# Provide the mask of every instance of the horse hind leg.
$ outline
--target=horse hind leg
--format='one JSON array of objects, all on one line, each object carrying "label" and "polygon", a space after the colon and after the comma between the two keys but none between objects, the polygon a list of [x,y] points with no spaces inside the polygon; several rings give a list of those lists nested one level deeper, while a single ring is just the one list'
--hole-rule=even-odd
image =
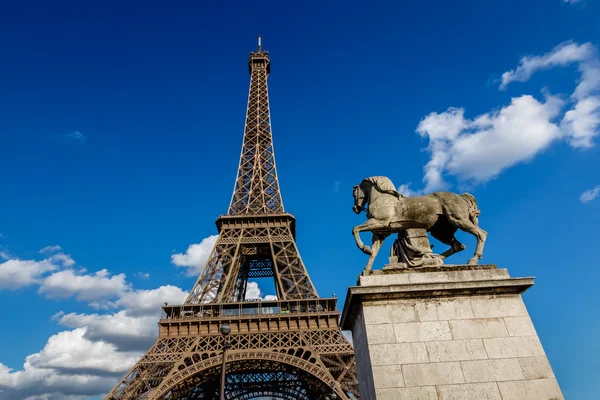
[{"label": "horse hind leg", "polygon": [[462,251],[466,249],[466,246],[453,237],[450,243],[450,249],[447,250],[440,255],[442,259],[445,259],[450,256],[454,254]]},{"label": "horse hind leg", "polygon": [[477,226],[477,224],[469,218],[456,218],[448,216],[449,221],[463,231],[467,232],[475,236],[477,240],[477,244],[475,252],[473,257],[468,260],[467,265],[477,265],[480,258],[482,258],[484,246],[487,236],[487,232]]}]

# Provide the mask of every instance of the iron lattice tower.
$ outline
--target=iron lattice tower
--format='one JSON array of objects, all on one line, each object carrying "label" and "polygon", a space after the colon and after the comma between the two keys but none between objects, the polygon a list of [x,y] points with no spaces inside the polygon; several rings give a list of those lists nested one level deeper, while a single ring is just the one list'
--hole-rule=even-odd
[{"label": "iron lattice tower", "polygon": [[[276,169],[271,128],[267,80],[270,72],[270,60],[267,52],[262,50],[259,36],[258,51],[250,53],[248,64],[251,78],[242,151],[235,186],[227,214],[219,217],[216,222],[219,235],[203,270],[183,305],[164,305],[157,341],[107,396],[106,399],[217,399],[222,351],[226,339],[230,346],[226,358],[226,399],[251,399],[269,396],[282,399],[326,400],[333,390],[341,400],[359,398],[353,349],[340,330],[336,298],[319,298],[299,254],[295,241],[295,218],[284,211]],[[244,301],[249,278],[273,277],[278,300]],[[225,339],[219,332],[219,326],[226,322],[232,326],[231,334]]]}]

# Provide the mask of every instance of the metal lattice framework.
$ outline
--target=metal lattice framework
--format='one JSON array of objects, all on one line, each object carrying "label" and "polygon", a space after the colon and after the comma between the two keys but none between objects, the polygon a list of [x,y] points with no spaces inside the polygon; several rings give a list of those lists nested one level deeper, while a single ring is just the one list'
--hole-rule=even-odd
[{"label": "metal lattice framework", "polygon": [[[216,219],[219,235],[202,272],[183,305],[164,305],[157,341],[109,394],[105,399],[218,399],[219,371],[226,339],[229,346],[226,358],[227,380],[225,385],[227,399],[250,399],[269,396],[287,400],[302,399],[325,400],[332,390],[343,400],[359,398],[353,349],[340,330],[336,299],[319,298],[300,256],[295,241],[295,217],[284,212],[277,177],[270,121],[267,81],[271,66],[268,53],[261,50],[260,41],[258,51],[251,53],[248,63],[251,77],[243,145],[236,182],[228,213]],[[278,300],[250,302],[245,301],[248,278],[273,277]],[[219,326],[225,322],[232,326],[232,333],[226,338],[219,333]]]}]

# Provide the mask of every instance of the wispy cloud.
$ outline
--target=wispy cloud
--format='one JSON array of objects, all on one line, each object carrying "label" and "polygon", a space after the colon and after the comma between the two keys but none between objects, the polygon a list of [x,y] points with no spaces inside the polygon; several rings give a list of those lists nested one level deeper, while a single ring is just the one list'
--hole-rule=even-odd
[{"label": "wispy cloud", "polygon": [[149,273],[145,273],[139,272],[134,275],[137,277],[143,279],[149,279],[150,275]]},{"label": "wispy cloud", "polygon": [[580,195],[580,201],[585,204],[593,200],[599,195],[600,195],[600,185],[585,191]]},{"label": "wispy cloud", "polygon": [[62,250],[61,246],[56,245],[54,246],[47,246],[39,250],[40,253],[43,254],[49,254],[61,251]]},{"label": "wispy cloud", "polygon": [[63,142],[64,141],[73,143],[77,145],[84,146],[86,143],[87,138],[84,134],[79,131],[75,131],[62,135]]},{"label": "wispy cloud", "polygon": [[336,181],[338,180],[334,181],[334,185],[333,190],[335,192],[339,192],[341,184],[341,181]]}]

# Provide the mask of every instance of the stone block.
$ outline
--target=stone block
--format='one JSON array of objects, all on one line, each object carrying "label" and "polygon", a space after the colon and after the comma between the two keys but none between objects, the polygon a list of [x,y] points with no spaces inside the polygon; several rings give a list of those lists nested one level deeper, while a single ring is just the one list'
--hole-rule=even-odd
[{"label": "stone block", "polygon": [[487,354],[482,339],[471,339],[467,340],[451,340],[426,342],[430,362],[442,362],[468,360],[474,360],[487,359]]},{"label": "stone block", "polygon": [[377,400],[438,400],[437,392],[434,386],[426,386],[424,387],[415,387],[405,388],[387,389],[377,390]]},{"label": "stone block", "polygon": [[564,398],[556,380],[554,379],[540,379],[536,380],[513,381],[505,382],[498,382],[498,384],[503,400],[560,400]]},{"label": "stone block", "polygon": [[449,325],[447,321],[433,321],[429,322],[414,322],[393,324],[396,340],[397,343],[406,342],[423,342],[439,340],[451,340],[452,338]]},{"label": "stone block", "polygon": [[450,385],[437,386],[438,400],[502,400],[499,390],[496,383],[476,383],[472,384]]},{"label": "stone block", "polygon": [[529,316],[524,317],[505,317],[504,320],[507,329],[510,336],[528,336],[537,335],[535,329],[531,320]]},{"label": "stone block", "polygon": [[450,328],[454,339],[488,338],[499,337],[508,337],[508,332],[502,318],[486,318],[484,319],[460,320],[455,320],[449,321]]},{"label": "stone block", "polygon": [[470,300],[475,318],[488,318],[505,317],[528,316],[528,314],[524,304],[520,296],[511,296],[491,297],[475,299]]},{"label": "stone block", "polygon": [[524,374],[525,379],[531,380],[533,379],[537,379],[554,378],[555,376],[549,363],[548,359],[545,357],[528,357],[526,358],[520,358],[519,361]]},{"label": "stone block", "polygon": [[401,365],[391,365],[387,366],[374,366],[372,369],[375,388],[379,389],[392,388],[404,387],[404,381],[403,379]]},{"label": "stone block", "polygon": [[389,303],[388,308],[392,323],[413,322],[418,322],[419,319],[416,306],[414,302],[408,301],[396,301]]},{"label": "stone block", "polygon": [[494,338],[487,339],[483,339],[486,350],[490,359],[499,358],[511,358],[537,356],[544,356],[545,354],[537,336],[524,336],[520,337]]},{"label": "stone block", "polygon": [[405,384],[405,386],[420,386],[435,385],[452,384],[465,383],[460,363],[456,362],[448,362],[446,363],[410,364],[404,365],[402,367]]},{"label": "stone block", "polygon": [[482,360],[478,361],[465,361],[461,362],[464,376],[466,382],[488,382],[516,380],[524,380],[524,375],[519,360],[513,359]]},{"label": "stone block", "polygon": [[371,363],[373,366],[380,365],[396,365],[412,363],[424,363],[429,361],[425,343],[398,343],[396,344],[387,344],[373,345],[369,347],[369,350],[371,358]]},{"label": "stone block", "polygon": [[392,324],[378,324],[376,325],[367,325],[366,328],[367,338],[369,345],[381,344],[390,343],[395,343],[395,338],[393,326]]},{"label": "stone block", "polygon": [[444,300],[440,302],[437,306],[437,311],[439,320],[454,320],[473,319],[474,315],[472,310],[470,301],[467,299],[456,298],[451,300]]},{"label": "stone block", "polygon": [[363,306],[363,312],[365,325],[382,324],[391,323],[391,319],[388,306],[387,304],[378,303],[380,304],[373,305],[371,304]]}]

